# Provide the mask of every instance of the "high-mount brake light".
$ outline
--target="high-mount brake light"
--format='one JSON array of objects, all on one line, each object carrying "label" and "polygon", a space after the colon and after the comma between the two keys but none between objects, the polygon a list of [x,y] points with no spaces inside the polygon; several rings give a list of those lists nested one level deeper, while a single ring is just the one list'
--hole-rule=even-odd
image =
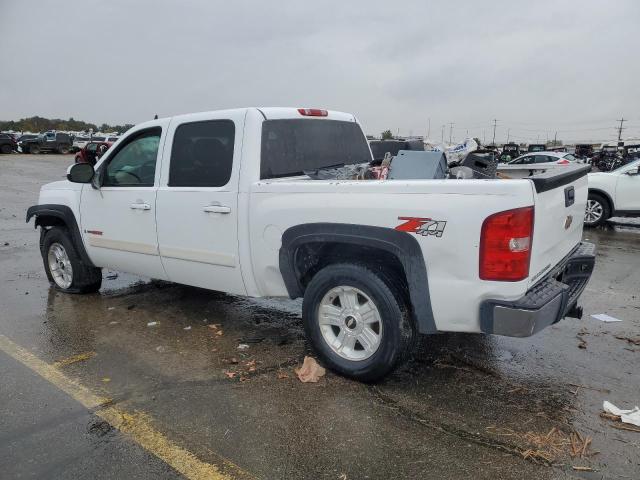
[{"label": "high-mount brake light", "polygon": [[529,272],[534,221],[534,206],[520,208],[496,213],[486,218],[483,223],[481,231],[480,248],[479,276],[482,280],[501,281],[520,281],[528,278]]},{"label": "high-mount brake light", "polygon": [[311,108],[298,108],[298,111],[301,115],[306,116],[328,117],[328,112],[327,110]]}]

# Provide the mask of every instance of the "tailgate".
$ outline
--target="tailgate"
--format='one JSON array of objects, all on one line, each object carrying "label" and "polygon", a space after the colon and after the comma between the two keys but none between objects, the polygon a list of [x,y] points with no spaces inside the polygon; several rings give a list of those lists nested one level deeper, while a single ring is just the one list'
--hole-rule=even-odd
[{"label": "tailgate", "polygon": [[534,231],[532,246],[529,285],[536,283],[554,266],[570,253],[581,240],[582,235],[584,214],[588,191],[588,182],[587,173],[591,170],[589,166],[574,165],[563,168],[561,172],[555,169],[534,177],[530,177],[535,190],[534,199],[535,210]]}]

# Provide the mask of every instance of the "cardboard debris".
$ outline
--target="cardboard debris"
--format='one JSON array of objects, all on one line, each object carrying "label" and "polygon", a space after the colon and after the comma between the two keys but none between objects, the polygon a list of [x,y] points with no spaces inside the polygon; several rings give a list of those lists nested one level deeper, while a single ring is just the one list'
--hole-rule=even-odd
[{"label": "cardboard debris", "polygon": [[306,383],[314,383],[318,382],[319,378],[325,375],[326,371],[323,367],[320,366],[313,357],[305,356],[302,367],[301,368],[294,370],[301,382]]},{"label": "cardboard debris", "polygon": [[154,321],[153,322],[149,322],[148,321],[147,326],[150,327],[158,325],[158,322]]},{"label": "cardboard debris", "polygon": [[239,350],[244,350],[249,349],[249,345],[247,344],[242,343],[237,346],[238,351]]},{"label": "cardboard debris", "polygon": [[590,316],[597,320],[599,320],[606,323],[618,322],[622,322],[622,320],[608,315],[606,314],[594,314]]}]

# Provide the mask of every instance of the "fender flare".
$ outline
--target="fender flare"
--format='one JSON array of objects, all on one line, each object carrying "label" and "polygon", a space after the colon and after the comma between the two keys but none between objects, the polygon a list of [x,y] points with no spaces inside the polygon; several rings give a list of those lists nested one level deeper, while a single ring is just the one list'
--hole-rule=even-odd
[{"label": "fender flare", "polygon": [[88,255],[86,251],[78,225],[74,214],[70,207],[64,205],[52,204],[43,204],[29,207],[26,214],[27,224],[34,215],[36,217],[34,225],[35,229],[39,226],[44,227],[52,225],[40,220],[40,217],[54,217],[62,220],[70,233],[72,241],[83,263],[88,266],[95,267]]},{"label": "fender flare", "polygon": [[420,333],[437,333],[430,298],[427,271],[421,248],[417,240],[411,234],[384,227],[351,224],[329,223],[312,223],[292,226],[282,234],[282,245],[279,252],[279,267],[290,298],[296,298],[304,296],[304,288],[300,281],[300,273],[297,269],[295,259],[297,250],[304,244],[322,242],[340,243],[364,246],[384,250],[394,255],[400,262],[403,267],[409,290],[409,295],[416,324]]},{"label": "fender flare", "polygon": [[612,216],[614,215],[615,211],[615,206],[612,198],[608,193],[603,190],[596,188],[589,188],[588,190],[588,194],[590,193],[594,193],[604,197],[609,203],[610,207],[610,212]]}]

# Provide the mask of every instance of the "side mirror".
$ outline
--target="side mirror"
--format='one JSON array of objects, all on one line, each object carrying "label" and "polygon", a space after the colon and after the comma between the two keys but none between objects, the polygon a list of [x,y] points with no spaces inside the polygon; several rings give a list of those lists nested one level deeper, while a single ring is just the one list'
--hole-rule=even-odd
[{"label": "side mirror", "polygon": [[94,178],[95,172],[93,166],[87,163],[76,163],[68,168],[67,173],[67,178],[70,182],[79,183],[89,183]]}]

